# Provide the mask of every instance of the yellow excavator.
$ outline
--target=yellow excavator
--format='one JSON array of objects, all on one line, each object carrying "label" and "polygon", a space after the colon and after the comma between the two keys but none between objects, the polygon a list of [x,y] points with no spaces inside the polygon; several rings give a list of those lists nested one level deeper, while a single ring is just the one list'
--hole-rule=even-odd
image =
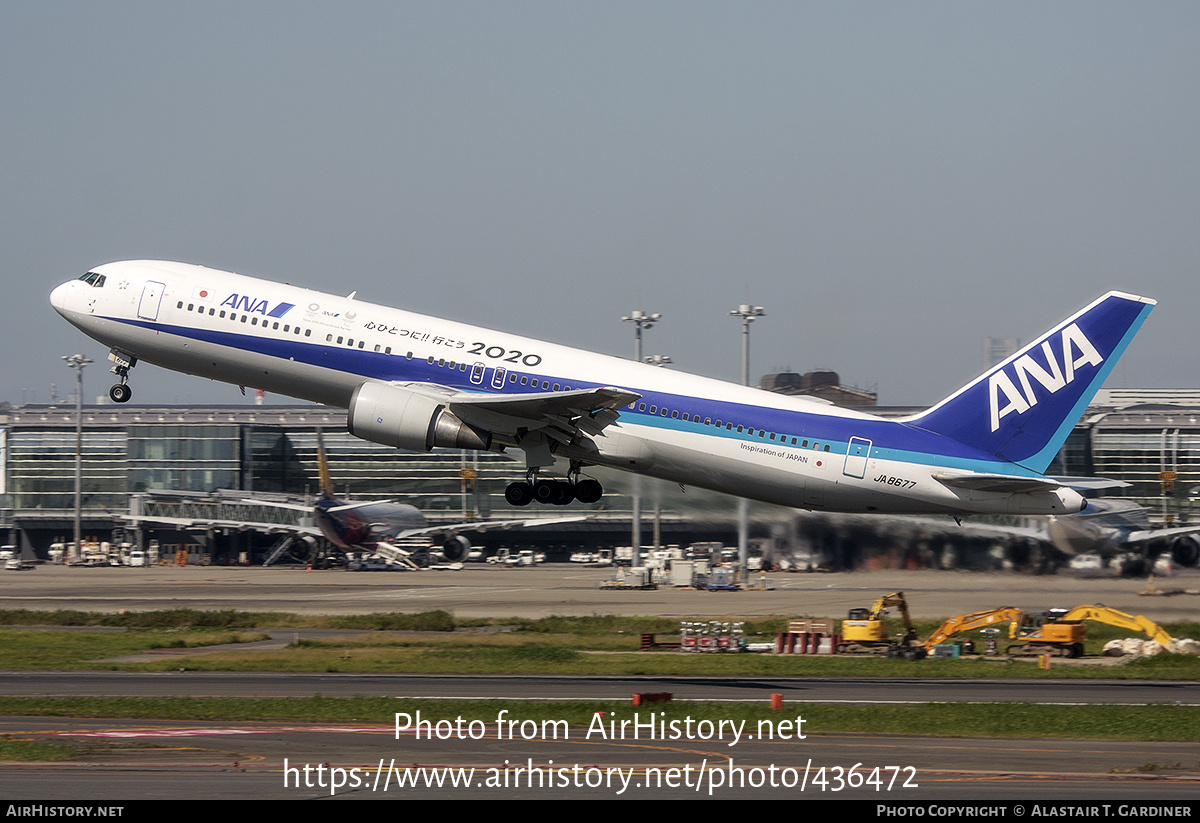
[{"label": "yellow excavator", "polygon": [[1133,616],[1115,609],[1098,605],[1086,605],[1073,608],[1064,615],[1063,620],[1093,620],[1115,626],[1140,631],[1169,651],[1173,648],[1174,639],[1156,623],[1141,615]]},{"label": "yellow excavator", "polygon": [[964,615],[959,615],[946,620],[929,638],[924,644],[924,648],[929,655],[933,652],[934,647],[943,643],[950,637],[957,633],[985,627],[1004,622],[1014,623],[1019,622],[1023,614],[1021,610],[1011,607],[1002,607]]},{"label": "yellow excavator", "polygon": [[1009,639],[1024,641],[1007,647],[1006,654],[1013,657],[1027,657],[1045,655],[1074,658],[1083,656],[1086,628],[1082,620],[1067,618],[1068,613],[1061,609],[1052,609],[1040,614],[1023,614],[1019,620],[1010,624]]},{"label": "yellow excavator", "polygon": [[[879,597],[870,609],[862,608],[850,609],[846,620],[842,621],[841,633],[842,640],[837,646],[837,654],[860,655],[882,655],[912,659],[919,659],[925,657],[925,651],[917,641],[917,636],[903,592],[895,592]],[[898,608],[904,623],[905,635],[895,640],[889,634],[884,619],[890,606]]]},{"label": "yellow excavator", "polygon": [[1143,616],[1132,616],[1114,609],[1102,606],[1084,605],[1069,610],[1053,609],[1041,614],[1028,614],[1011,607],[1006,607],[950,618],[931,635],[924,645],[928,653],[955,633],[1009,621],[1009,639],[1023,641],[1008,646],[1006,653],[1010,656],[1036,656],[1044,654],[1069,658],[1082,657],[1086,634],[1085,619],[1140,631],[1170,650],[1173,639],[1159,626]]}]

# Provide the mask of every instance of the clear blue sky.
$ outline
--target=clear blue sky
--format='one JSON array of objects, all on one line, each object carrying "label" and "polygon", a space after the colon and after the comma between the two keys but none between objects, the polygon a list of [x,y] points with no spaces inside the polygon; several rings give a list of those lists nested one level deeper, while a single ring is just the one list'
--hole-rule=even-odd
[{"label": "clear blue sky", "polygon": [[[632,331],[618,319],[636,307],[664,313],[645,350],[670,354],[681,369],[737,380],[740,327],[727,311],[748,300],[769,313],[754,327],[752,372],[831,367],[848,383],[878,387],[883,404],[934,403],[980,371],[983,336],[1030,338],[1111,287],[1148,295],[1161,301],[1109,385],[1200,386],[1195,330],[1200,302],[1200,5],[1193,3],[844,3],[206,2],[9,2],[0,4],[0,272],[7,296],[0,306],[0,400],[46,402],[52,380],[64,396],[73,376],[58,358],[79,350],[101,362],[105,351],[55,316],[46,299],[51,287],[105,261],[143,257],[177,259],[290,282],[620,355],[632,351]],[[132,374],[137,402],[243,402],[237,389],[140,365]],[[111,380],[99,362],[87,371],[87,397],[103,394]]]}]

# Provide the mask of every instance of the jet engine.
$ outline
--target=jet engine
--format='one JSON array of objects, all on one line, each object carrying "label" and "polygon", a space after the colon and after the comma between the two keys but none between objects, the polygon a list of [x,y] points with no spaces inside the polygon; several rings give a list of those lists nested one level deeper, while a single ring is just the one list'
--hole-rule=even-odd
[{"label": "jet engine", "polygon": [[348,429],[351,434],[362,439],[411,451],[428,452],[435,447],[488,450],[491,444],[491,434],[463,422],[450,411],[443,399],[416,392],[401,386],[366,381],[356,389],[349,404]]},{"label": "jet engine", "polygon": [[1188,536],[1182,536],[1173,540],[1171,544],[1171,554],[1174,564],[1185,567],[1195,567],[1200,560],[1200,544],[1195,537]]},{"label": "jet engine", "polygon": [[466,560],[471,549],[471,544],[466,538],[460,535],[456,535],[445,542],[442,547],[441,553],[446,561],[452,563],[459,563]]}]

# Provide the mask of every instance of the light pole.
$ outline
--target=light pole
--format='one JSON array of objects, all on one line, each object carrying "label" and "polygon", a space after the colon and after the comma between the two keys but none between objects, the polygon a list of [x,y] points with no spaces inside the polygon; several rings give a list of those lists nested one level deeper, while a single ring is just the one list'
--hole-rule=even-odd
[{"label": "light pole", "polygon": [[81,484],[82,398],[82,379],[83,369],[94,361],[81,354],[75,354],[68,356],[61,356],[68,366],[76,370],[76,432],[74,486],[74,542],[76,557],[81,551]]},{"label": "light pole", "polygon": [[[632,551],[631,566],[636,567],[641,566],[641,510],[640,479],[639,475],[633,475],[633,492],[631,496],[632,510],[632,524],[631,529]],[[643,362],[642,348],[643,338],[643,330],[649,329],[661,319],[661,313],[648,314],[637,308],[630,315],[622,317],[622,321],[633,323],[635,327],[635,361],[639,363]]]},{"label": "light pole", "polygon": [[[764,307],[741,304],[738,308],[729,312],[730,316],[742,317],[742,383],[745,387],[750,385],[749,339],[750,324],[759,317],[765,316]],[[741,497],[738,506],[738,537],[739,559],[743,580],[748,579],[748,536],[749,526],[748,499]]]},{"label": "light pole", "polygon": [[[661,494],[656,494],[654,498],[654,517],[653,540],[653,548],[657,553],[661,548]],[[644,360],[647,364],[659,367],[664,367],[672,363],[672,359],[669,355],[657,354],[644,356]]]},{"label": "light pole", "polygon": [[760,306],[752,306],[748,304],[741,304],[738,308],[729,312],[730,316],[741,317],[743,322],[742,349],[742,385],[750,386],[749,365],[749,338],[750,324],[759,317],[765,316],[764,308]]},{"label": "light pole", "polygon": [[634,359],[638,362],[642,362],[642,352],[643,330],[648,330],[661,319],[661,313],[648,314],[640,310],[634,310],[630,315],[621,317],[623,322],[630,322],[635,324],[635,355]]}]

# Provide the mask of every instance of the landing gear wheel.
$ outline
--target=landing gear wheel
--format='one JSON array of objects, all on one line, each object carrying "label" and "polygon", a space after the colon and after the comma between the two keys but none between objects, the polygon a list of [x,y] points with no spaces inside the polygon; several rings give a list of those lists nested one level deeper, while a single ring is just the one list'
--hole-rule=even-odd
[{"label": "landing gear wheel", "polygon": [[578,482],[574,485],[575,499],[582,503],[589,504],[599,501],[603,495],[603,487],[599,482],[593,479],[585,479]]},{"label": "landing gear wheel", "polygon": [[556,482],[556,496],[551,502],[555,505],[566,505],[572,502],[576,499],[576,493],[575,489],[570,483],[563,481]]},{"label": "landing gear wheel", "polygon": [[128,385],[122,383],[112,385],[109,391],[109,395],[112,401],[116,403],[127,403],[131,398],[132,392]]},{"label": "landing gear wheel", "polygon": [[538,480],[533,487],[533,495],[537,502],[544,504],[552,504],[560,495],[557,481],[545,480]]},{"label": "landing gear wheel", "polygon": [[533,488],[530,484],[522,482],[510,483],[506,488],[505,493],[505,499],[510,505],[517,506],[524,506],[529,504],[533,498]]}]

